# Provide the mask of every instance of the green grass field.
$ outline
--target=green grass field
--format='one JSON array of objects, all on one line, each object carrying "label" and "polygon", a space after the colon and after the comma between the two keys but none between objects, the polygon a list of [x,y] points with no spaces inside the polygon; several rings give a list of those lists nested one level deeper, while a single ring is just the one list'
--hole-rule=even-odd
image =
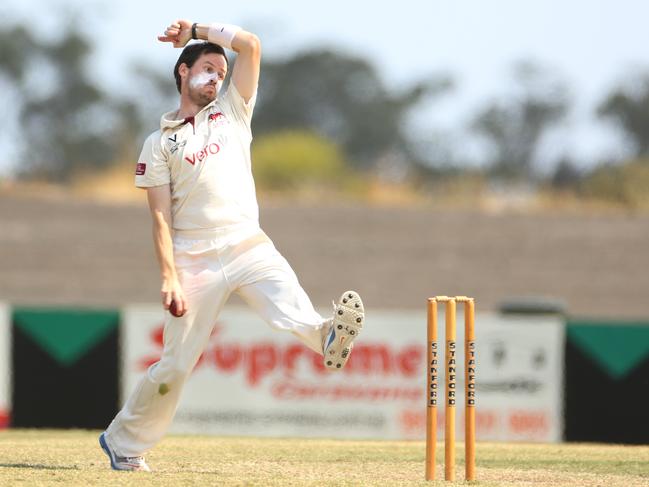
[{"label": "green grass field", "polygon": [[[112,472],[97,442],[98,431],[9,430],[0,433],[0,486],[80,485],[162,486],[211,485],[270,486],[373,485],[398,486],[455,485],[443,481],[424,482],[424,442],[313,440],[291,439],[227,438],[190,436],[168,436],[146,457],[153,473]],[[649,446],[627,446],[588,444],[569,444],[549,445],[478,443],[477,449],[478,486],[649,486]],[[463,447],[458,443],[457,456],[457,479],[463,479]],[[438,461],[437,476],[443,477],[443,465]],[[443,458],[443,443],[438,445],[438,458]]]}]

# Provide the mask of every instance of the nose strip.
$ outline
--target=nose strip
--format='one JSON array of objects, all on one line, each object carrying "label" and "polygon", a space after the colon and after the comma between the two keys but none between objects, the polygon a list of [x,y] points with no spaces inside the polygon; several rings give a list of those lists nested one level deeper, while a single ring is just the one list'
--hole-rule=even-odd
[{"label": "nose strip", "polygon": [[191,78],[190,83],[192,88],[197,88],[205,85],[214,80],[218,86],[219,85],[218,74],[216,73],[201,73]]}]

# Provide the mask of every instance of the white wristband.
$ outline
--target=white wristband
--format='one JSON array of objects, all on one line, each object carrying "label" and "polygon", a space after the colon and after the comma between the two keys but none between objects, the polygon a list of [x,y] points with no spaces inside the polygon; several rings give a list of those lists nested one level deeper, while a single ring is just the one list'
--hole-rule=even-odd
[{"label": "white wristband", "polygon": [[241,27],[231,24],[213,23],[209,25],[208,36],[208,41],[228,49],[232,49],[231,43],[237,32],[241,30]]}]

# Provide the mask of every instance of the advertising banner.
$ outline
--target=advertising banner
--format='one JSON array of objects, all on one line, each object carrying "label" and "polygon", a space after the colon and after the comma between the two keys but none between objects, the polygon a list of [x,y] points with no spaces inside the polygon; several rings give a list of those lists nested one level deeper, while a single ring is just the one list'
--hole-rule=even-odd
[{"label": "advertising banner", "polygon": [[[171,432],[229,435],[331,437],[353,438],[420,439],[424,437],[426,406],[426,317],[424,312],[400,311],[370,311],[366,317],[366,326],[344,371],[328,372],[322,367],[322,358],[305,347],[290,333],[274,331],[252,312],[245,308],[228,307],[222,312],[206,349],[184,389]],[[480,440],[560,441],[562,429],[563,324],[556,318],[504,317],[477,313],[476,322],[477,362],[477,435]],[[148,367],[159,358],[163,339],[163,312],[159,306],[134,306],[124,310],[122,337],[122,403]],[[463,317],[458,306],[457,342],[459,350],[463,350]],[[443,312],[440,318],[439,349],[442,358],[444,347]],[[463,356],[461,352],[459,360],[458,390],[463,391]],[[457,407],[458,435],[462,432],[463,407]],[[438,425],[443,429],[443,409],[440,405]],[[444,382],[443,367],[440,367],[440,388]],[[458,404],[462,404],[463,394],[458,394]]]},{"label": "advertising banner", "polygon": [[8,427],[10,422],[11,402],[11,373],[10,369],[11,351],[10,323],[9,306],[0,302],[0,429]]},{"label": "advertising banner", "polygon": [[[649,391],[649,321],[570,318],[567,323],[565,361],[566,365],[565,394],[565,441],[636,444],[649,445],[649,422],[647,418]],[[602,400],[603,390],[606,398],[623,398],[623,400]],[[615,421],[605,420],[601,418],[615,418]]]},{"label": "advertising banner", "polygon": [[118,310],[63,307],[12,307],[11,312],[11,339],[12,405],[11,426],[21,428],[74,428],[97,429],[104,428],[114,417],[117,407],[118,385],[118,336],[120,315]]}]

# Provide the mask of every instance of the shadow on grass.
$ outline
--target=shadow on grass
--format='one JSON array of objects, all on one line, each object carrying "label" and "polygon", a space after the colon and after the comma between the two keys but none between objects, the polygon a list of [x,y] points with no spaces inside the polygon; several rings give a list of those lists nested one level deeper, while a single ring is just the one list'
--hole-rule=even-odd
[{"label": "shadow on grass", "polygon": [[64,466],[44,465],[40,464],[18,463],[0,463],[0,468],[21,468],[25,469],[46,470],[79,470],[78,466]]}]

